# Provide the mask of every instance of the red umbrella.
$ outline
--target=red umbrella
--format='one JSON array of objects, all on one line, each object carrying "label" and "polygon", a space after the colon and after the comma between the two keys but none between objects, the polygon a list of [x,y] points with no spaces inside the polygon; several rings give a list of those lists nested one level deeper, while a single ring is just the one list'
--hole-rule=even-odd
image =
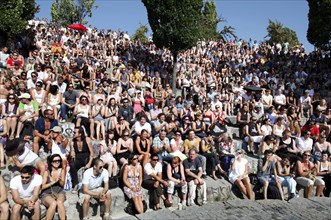
[{"label": "red umbrella", "polygon": [[84,25],[80,24],[72,24],[68,27],[71,29],[82,31],[86,31],[87,29]]}]

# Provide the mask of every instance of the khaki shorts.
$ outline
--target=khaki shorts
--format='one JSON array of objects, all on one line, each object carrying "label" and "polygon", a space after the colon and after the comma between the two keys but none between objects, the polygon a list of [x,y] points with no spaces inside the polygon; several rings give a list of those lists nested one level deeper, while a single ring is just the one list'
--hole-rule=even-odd
[{"label": "khaki shorts", "polygon": [[294,180],[296,180],[298,184],[304,187],[314,186],[318,186],[325,185],[325,183],[322,179],[318,178],[315,179],[315,181],[305,177],[298,177]]},{"label": "khaki shorts", "polygon": [[[87,194],[84,194],[82,190],[82,188],[79,192],[79,197],[78,202],[81,206],[82,205],[86,197],[90,195]],[[93,192],[98,192],[98,193],[102,192],[104,188],[103,187],[99,187],[95,189],[90,190]],[[96,202],[95,200],[98,200],[98,197],[93,197],[93,200],[91,197],[90,202],[91,204],[92,202],[92,204]],[[106,193],[106,194],[109,193],[110,193],[110,191],[109,189]]]},{"label": "khaki shorts", "polygon": [[[11,208],[16,204],[18,203],[15,203],[13,199],[9,199],[8,201],[9,203],[9,205]],[[21,198],[21,199],[26,200],[31,200],[32,198],[32,196],[30,197]]]}]

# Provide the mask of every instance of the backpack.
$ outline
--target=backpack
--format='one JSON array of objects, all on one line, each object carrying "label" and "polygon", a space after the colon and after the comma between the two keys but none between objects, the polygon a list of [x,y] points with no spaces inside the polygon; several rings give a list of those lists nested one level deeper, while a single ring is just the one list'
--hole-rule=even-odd
[{"label": "backpack", "polygon": [[[137,213],[136,209],[132,200],[129,200],[127,207],[124,210],[125,212],[131,215],[133,215],[137,214]],[[147,204],[145,200],[142,201],[143,205],[143,209],[145,213],[147,209]]]},{"label": "backpack", "polygon": [[281,200],[281,195],[276,185],[273,184],[269,184],[267,191],[267,195],[268,199],[277,199]]}]

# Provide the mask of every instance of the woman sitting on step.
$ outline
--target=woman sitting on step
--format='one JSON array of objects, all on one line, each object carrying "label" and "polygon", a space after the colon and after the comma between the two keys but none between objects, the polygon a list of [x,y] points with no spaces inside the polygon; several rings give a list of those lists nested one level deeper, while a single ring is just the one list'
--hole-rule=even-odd
[{"label": "woman sitting on step", "polygon": [[143,202],[142,201],[142,167],[138,161],[138,155],[132,154],[131,153],[128,157],[128,164],[124,167],[123,174],[124,192],[126,196],[130,199],[132,199],[135,209],[138,214],[140,214],[144,212]]},{"label": "woman sitting on step", "polygon": [[253,200],[253,193],[252,188],[249,177],[248,176],[248,160],[244,157],[244,153],[242,149],[239,149],[236,153],[234,158],[232,159],[231,163],[231,167],[229,173],[229,180],[232,184],[236,185],[239,189],[248,199]]},{"label": "woman sitting on step", "polygon": [[52,220],[56,211],[58,212],[60,220],[66,220],[66,210],[64,206],[64,202],[66,199],[66,194],[64,190],[65,179],[66,173],[66,161],[64,164],[59,154],[52,154],[48,159],[48,170],[44,173],[43,178],[42,186],[41,199],[42,203],[47,207],[46,216],[46,220]]}]

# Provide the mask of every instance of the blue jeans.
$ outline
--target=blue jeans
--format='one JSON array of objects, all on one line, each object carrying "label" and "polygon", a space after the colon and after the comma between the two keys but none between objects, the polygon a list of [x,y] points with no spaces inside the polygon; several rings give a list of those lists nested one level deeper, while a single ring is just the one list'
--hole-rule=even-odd
[{"label": "blue jeans", "polygon": [[287,187],[288,187],[288,193],[291,193],[296,194],[296,187],[297,183],[294,179],[293,177],[289,176],[282,177],[278,176],[277,177],[279,180],[282,186]]},{"label": "blue jeans", "polygon": [[60,108],[61,110],[61,115],[62,119],[66,120],[68,117],[68,112],[69,110],[73,110],[73,108],[69,108],[67,105],[63,104],[62,103]]}]

